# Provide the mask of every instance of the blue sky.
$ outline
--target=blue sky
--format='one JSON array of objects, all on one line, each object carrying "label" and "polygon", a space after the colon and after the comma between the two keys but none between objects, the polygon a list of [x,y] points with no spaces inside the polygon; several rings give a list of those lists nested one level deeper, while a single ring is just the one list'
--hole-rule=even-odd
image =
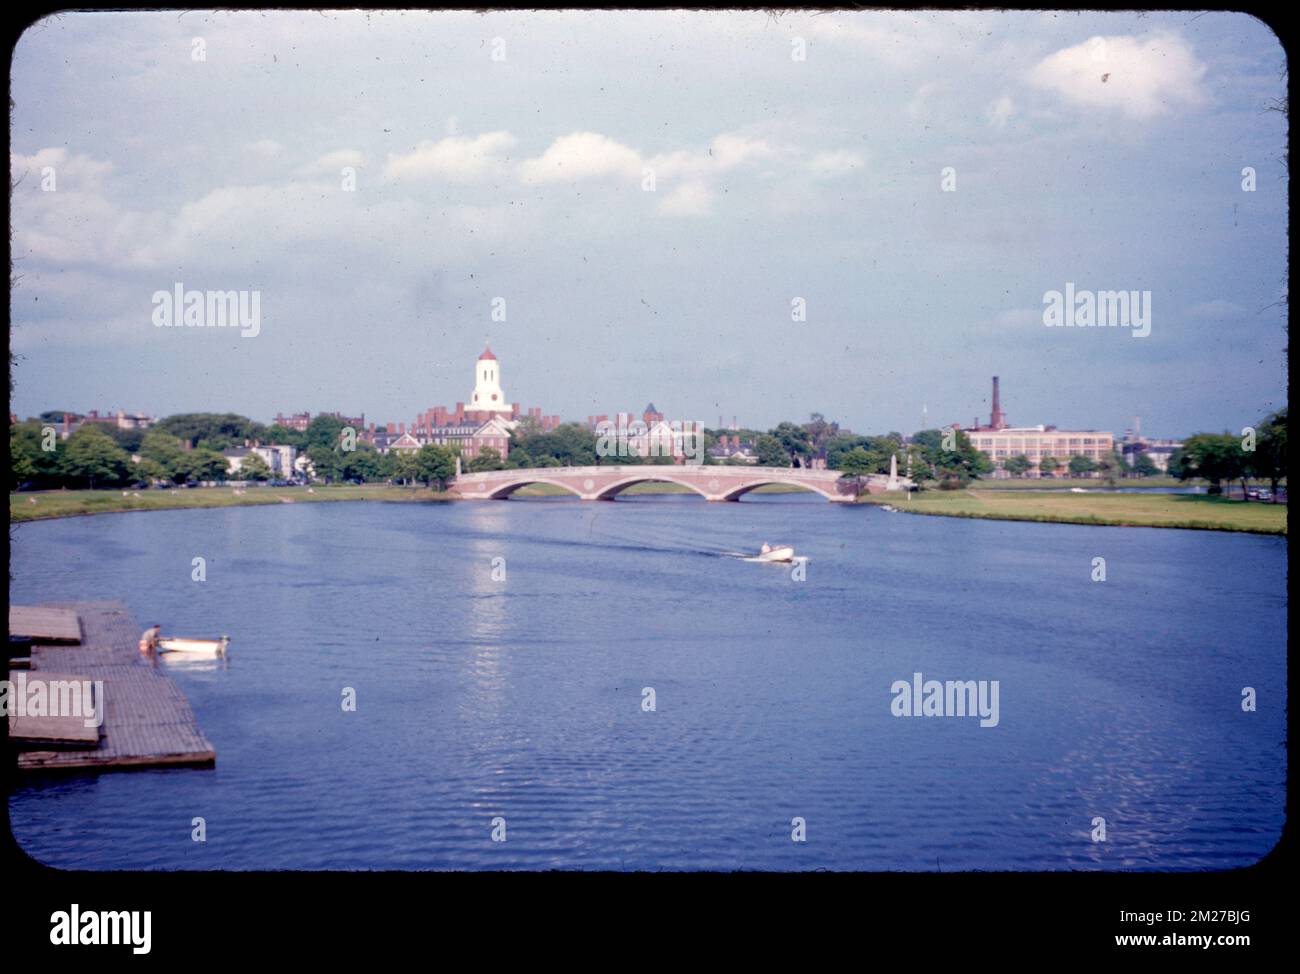
[{"label": "blue sky", "polygon": [[[766,426],[817,411],[863,433],[918,428],[987,416],[989,376],[999,374],[1009,420],[1123,431],[1137,414],[1153,436],[1241,427],[1285,403],[1286,121],[1267,107],[1285,94],[1285,53],[1267,25],[1243,14],[888,12],[768,15],[760,13],[172,13],[64,13],[31,26],[13,54],[13,228],[19,283],[10,299],[18,364],[12,410],[24,416],[49,408],[240,412],[265,421],[278,411],[334,410],[392,422],[469,397],[475,359],[490,334],[509,399],[572,419],[655,404],[672,418]],[[154,328],[151,295],[179,283],[200,290],[258,289],[262,323],[255,339],[229,329]],[[1042,296],[1069,282],[1086,289],[1151,291],[1152,330],[1045,328]],[[795,297],[807,301],[807,321],[790,320]],[[1256,191],[1242,191],[1242,168],[1256,170]],[[490,320],[495,297],[505,298],[506,321]],[[956,170],[956,191],[942,191],[944,167]],[[355,191],[343,190],[343,168],[356,171]]]}]

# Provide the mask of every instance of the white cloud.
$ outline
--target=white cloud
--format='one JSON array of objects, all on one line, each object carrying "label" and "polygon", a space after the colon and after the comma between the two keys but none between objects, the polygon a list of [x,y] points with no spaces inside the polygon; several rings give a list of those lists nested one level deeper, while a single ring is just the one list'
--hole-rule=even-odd
[{"label": "white cloud", "polygon": [[521,178],[527,183],[565,182],[613,175],[640,179],[643,163],[637,151],[603,135],[591,132],[577,132],[556,139],[540,157],[527,160],[521,164],[519,170]]},{"label": "white cloud", "polygon": [[267,159],[273,158],[279,155],[283,151],[283,146],[275,140],[271,139],[264,139],[249,143],[245,146],[251,153],[262,158]]},{"label": "white cloud", "polygon": [[991,105],[987,114],[990,126],[999,130],[1004,130],[1015,111],[1014,103],[1009,96],[1004,95]]},{"label": "white cloud", "polygon": [[767,158],[773,155],[775,150],[766,140],[749,138],[738,134],[724,133],[714,139],[711,146],[711,157],[719,169],[730,169],[747,161]]},{"label": "white cloud", "polygon": [[682,185],[664,198],[659,204],[658,211],[661,215],[676,217],[696,217],[709,215],[714,195],[703,181],[696,180]]},{"label": "white cloud", "polygon": [[407,154],[389,154],[383,172],[385,180],[412,180],[440,178],[457,182],[467,182],[483,178],[499,170],[505,160],[501,154],[512,147],[517,140],[507,131],[496,131],[473,137],[451,135],[436,142],[425,140],[418,143],[414,151]]},{"label": "white cloud", "polygon": [[908,115],[914,119],[920,119],[928,115],[931,110],[927,103],[929,99],[944,90],[945,86],[940,82],[926,82],[919,87],[909,101],[906,110]]},{"label": "white cloud", "polygon": [[43,148],[32,155],[10,154],[11,179],[42,180],[44,169],[53,169],[55,190],[72,189],[82,192],[96,192],[102,187],[104,177],[113,170],[113,164],[106,160],[97,160],[85,155],[69,155],[67,149],[62,147]]},{"label": "white cloud", "polygon": [[364,167],[364,154],[358,150],[352,149],[341,149],[323,155],[299,169],[296,175],[309,176],[313,175],[330,176],[338,175],[344,167],[360,168]]},{"label": "white cloud", "polygon": [[814,176],[824,178],[842,176],[864,165],[865,160],[862,154],[849,150],[839,150],[820,153],[813,156],[808,163],[808,170]]},{"label": "white cloud", "polygon": [[942,15],[931,12],[904,13],[900,11],[845,12],[839,11],[831,15],[808,15],[812,18],[805,24],[792,25],[791,29],[820,39],[865,51],[873,61],[884,63],[895,69],[917,66],[931,60],[960,42],[943,20]]},{"label": "white cloud", "polygon": [[1207,100],[1201,84],[1207,69],[1196,58],[1188,45],[1176,34],[1166,33],[1142,38],[1125,36],[1095,37],[1084,43],[1058,51],[1039,62],[1029,73],[1029,79],[1036,86],[1054,91],[1066,101],[1088,108],[1117,110],[1135,119],[1148,119],[1180,107],[1195,107]]}]

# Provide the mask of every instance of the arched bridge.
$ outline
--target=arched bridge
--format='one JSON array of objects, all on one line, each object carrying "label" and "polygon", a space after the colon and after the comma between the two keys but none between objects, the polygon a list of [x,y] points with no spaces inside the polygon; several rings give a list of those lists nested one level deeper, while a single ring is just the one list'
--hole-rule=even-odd
[{"label": "arched bridge", "polygon": [[[449,486],[449,491],[466,499],[506,499],[518,489],[533,484],[547,484],[567,490],[584,500],[611,500],[628,487],[644,482],[665,482],[679,485],[694,491],[710,501],[735,501],[750,491],[769,484],[791,485],[813,491],[833,502],[853,502],[855,495],[854,484],[842,480],[840,471],[793,468],[663,464],[572,467],[526,468],[459,474]],[[861,478],[864,492],[874,493],[909,488],[911,481],[901,476],[893,480],[885,475],[869,475]]]}]

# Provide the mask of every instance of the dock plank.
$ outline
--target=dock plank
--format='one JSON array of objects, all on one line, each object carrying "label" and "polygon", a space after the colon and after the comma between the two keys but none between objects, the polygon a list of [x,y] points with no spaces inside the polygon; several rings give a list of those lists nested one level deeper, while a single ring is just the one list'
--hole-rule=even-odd
[{"label": "dock plank", "polygon": [[[87,726],[86,719],[94,716],[98,703],[95,699],[93,683],[91,700],[87,701],[81,689],[90,678],[77,674],[42,672],[24,674],[22,678],[11,678],[22,685],[25,702],[30,701],[36,685],[41,685],[46,702],[42,709],[47,710],[74,708],[77,712],[73,714],[35,716],[28,713],[17,715],[11,712],[8,716],[9,737],[19,748],[31,748],[35,745],[96,747],[99,741],[100,729],[94,722]],[[66,699],[67,687],[77,696],[75,701]]]},{"label": "dock plank", "polygon": [[76,609],[62,607],[11,605],[9,609],[9,635],[27,637],[43,643],[81,643],[82,633]]},{"label": "dock plank", "polygon": [[216,757],[214,748],[201,731],[188,702],[176,683],[160,669],[156,657],[138,653],[139,626],[120,603],[105,602],[70,605],[80,617],[83,638],[80,646],[33,645],[31,673],[72,671],[91,679],[104,681],[104,723],[99,748],[75,750],[26,750],[17,755],[18,769],[27,771],[85,769],[89,770],[172,765],[214,765]]}]

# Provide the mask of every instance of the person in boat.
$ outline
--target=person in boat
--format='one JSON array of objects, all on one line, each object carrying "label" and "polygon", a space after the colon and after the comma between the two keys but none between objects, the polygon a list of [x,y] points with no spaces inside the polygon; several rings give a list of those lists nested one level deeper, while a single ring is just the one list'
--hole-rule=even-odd
[{"label": "person in boat", "polygon": [[161,629],[160,625],[155,624],[143,632],[139,641],[139,648],[140,652],[150,652],[156,650]]},{"label": "person in boat", "polygon": [[769,543],[764,542],[760,550],[760,554],[766,554],[771,552],[772,548]]}]

